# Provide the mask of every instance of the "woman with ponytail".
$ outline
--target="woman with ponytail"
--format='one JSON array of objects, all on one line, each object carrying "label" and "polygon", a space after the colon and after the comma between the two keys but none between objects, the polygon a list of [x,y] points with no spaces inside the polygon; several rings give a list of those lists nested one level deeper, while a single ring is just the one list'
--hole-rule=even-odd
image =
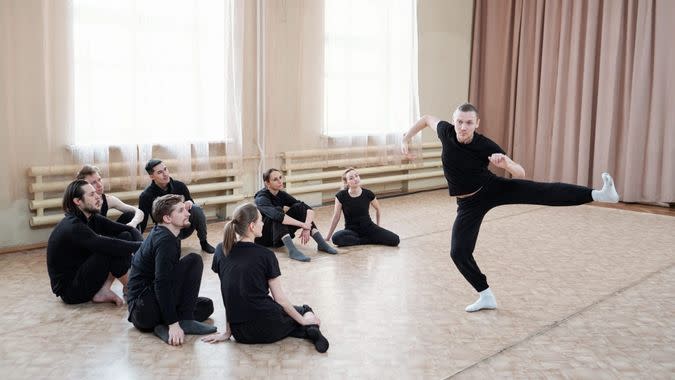
[{"label": "woman with ponytail", "polygon": [[[336,193],[334,212],[329,231],[327,235],[327,240],[331,240],[336,246],[347,246],[369,244],[377,244],[391,246],[398,246],[400,240],[398,235],[379,226],[380,222],[380,205],[373,192],[360,186],[360,175],[352,166],[343,172],[343,189]],[[345,216],[345,229],[333,233],[339,221],[342,211]],[[376,222],[372,221],[369,211],[371,205],[375,210]]]},{"label": "woman with ponytail", "polygon": [[293,306],[284,293],[281,282],[279,265],[275,254],[270,250],[254,243],[254,239],[262,235],[263,221],[260,213],[254,204],[248,203],[238,207],[234,212],[233,219],[225,225],[223,243],[218,244],[213,260],[212,270],[218,274],[221,282],[221,291],[226,312],[226,331],[205,337],[203,341],[213,343],[229,340],[232,335],[238,342],[250,344],[275,342],[289,336],[311,340],[317,351],[324,353],[328,349],[329,343],[319,329],[320,321],[308,305]]}]

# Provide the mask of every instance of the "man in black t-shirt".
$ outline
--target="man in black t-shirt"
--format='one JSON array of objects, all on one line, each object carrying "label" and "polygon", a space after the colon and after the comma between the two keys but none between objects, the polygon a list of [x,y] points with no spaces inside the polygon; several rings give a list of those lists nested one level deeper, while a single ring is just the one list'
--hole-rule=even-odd
[{"label": "man in black t-shirt", "polygon": [[[306,244],[311,236],[316,241],[318,250],[331,254],[337,254],[337,250],[328,244],[321,235],[313,220],[314,212],[309,206],[282,190],[283,186],[282,174],[278,169],[270,168],[263,175],[265,188],[258,191],[255,195],[255,203],[263,217],[264,226],[261,238],[255,238],[255,243],[268,247],[277,247],[284,245],[288,250],[290,259],[306,262],[311,260],[297,249],[293,243],[294,233],[297,229],[301,229],[300,238],[302,244]],[[289,207],[285,212],[284,207]]]},{"label": "man in black t-shirt", "polygon": [[[458,107],[453,114],[454,125],[433,116],[424,116],[411,127],[404,135],[401,148],[403,154],[410,155],[408,146],[413,136],[428,126],[435,130],[442,144],[442,163],[450,194],[457,197],[457,215],[453,225],[451,241],[451,256],[458,269],[479,294],[479,299],[464,309],[468,312],[497,308],[496,300],[487,282],[486,277],[480,270],[473,256],[474,250],[482,220],[489,210],[500,205],[513,204],[531,204],[557,206],[579,205],[593,201],[616,203],[619,198],[610,175],[606,173],[602,174],[604,185],[601,190],[594,190],[587,187],[561,183],[543,183],[524,180],[525,172],[521,166],[505,154],[504,150],[488,138],[475,132],[480,122],[478,111],[472,104],[467,103]],[[516,179],[499,178],[487,169],[490,163],[499,168],[504,169]]]},{"label": "man in black t-shirt", "polygon": [[152,181],[141,194],[139,198],[139,208],[145,214],[143,219],[139,226],[141,231],[145,230],[149,216],[156,223],[162,222],[157,220],[152,217],[151,213],[153,201],[158,197],[169,194],[173,194],[182,195],[185,200],[185,205],[190,215],[190,225],[184,228],[180,231],[179,238],[184,239],[188,237],[196,230],[200,243],[201,249],[208,253],[215,253],[215,248],[208,243],[207,236],[206,217],[201,207],[195,204],[188,188],[183,182],[174,179],[169,176],[169,171],[165,164],[160,160],[156,159],[150,159],[144,168]]}]

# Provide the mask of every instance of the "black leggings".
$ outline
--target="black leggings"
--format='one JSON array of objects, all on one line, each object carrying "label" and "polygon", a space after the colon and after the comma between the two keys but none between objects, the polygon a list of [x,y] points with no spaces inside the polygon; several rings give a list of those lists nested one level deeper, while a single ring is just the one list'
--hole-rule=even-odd
[{"label": "black leggings", "polygon": [[458,198],[457,215],[452,229],[451,250],[451,257],[458,269],[469,283],[479,292],[489,287],[485,276],[480,270],[474,259],[473,254],[479,231],[483,218],[489,210],[500,205],[517,204],[529,204],[555,206],[568,206],[584,204],[592,201],[591,188],[563,183],[543,183],[526,180],[497,177],[485,185],[475,194],[466,198]]},{"label": "black leggings", "polygon": [[[301,325],[294,320],[282,309],[278,316],[241,323],[235,323],[230,325],[231,331],[237,342],[248,344],[267,343],[273,343],[289,336],[304,339],[310,339],[307,333],[308,326]],[[302,315],[314,311],[307,305],[293,307]]]},{"label": "black leggings", "polygon": [[[299,227],[290,225],[286,225],[263,215],[263,221],[264,225],[261,237],[255,239],[255,243],[268,247],[279,247],[283,245],[281,238],[288,234],[292,238],[294,238],[294,233]],[[285,214],[297,220],[304,222],[308,211],[312,208],[302,202],[298,202],[293,205],[287,210]],[[312,227],[313,229],[317,228],[313,222]]]},{"label": "black leggings", "polygon": [[[180,320],[195,320],[202,321],[207,319],[212,314],[214,309],[212,300],[205,297],[198,297],[203,269],[202,257],[194,253],[190,253],[181,259],[174,269],[174,293],[178,318]],[[137,328],[142,331],[152,331],[156,325],[166,324],[162,317],[158,300],[153,286],[148,286],[141,294],[129,307],[130,311],[129,320]]]},{"label": "black leggings", "polygon": [[373,223],[372,225],[366,227],[362,227],[358,229],[346,229],[335,232],[332,238],[332,242],[339,247],[348,246],[370,244],[374,244],[390,246],[398,246],[400,239],[398,235]]}]

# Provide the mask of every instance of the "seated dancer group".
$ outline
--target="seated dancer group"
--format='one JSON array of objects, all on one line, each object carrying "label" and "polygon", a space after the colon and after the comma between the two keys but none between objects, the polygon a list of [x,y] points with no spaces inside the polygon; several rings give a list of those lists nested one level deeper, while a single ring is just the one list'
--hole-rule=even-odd
[{"label": "seated dancer group", "polygon": [[[47,243],[47,265],[53,293],[69,304],[88,302],[111,302],[119,306],[125,302],[110,288],[116,278],[121,282],[129,313],[128,319],[138,330],[152,332],[169,345],[183,344],[185,334],[208,335],[201,340],[213,343],[231,339],[246,344],[275,342],[289,336],[310,340],[318,352],[326,352],[330,344],[320,330],[320,320],[309,305],[295,306],[288,300],[281,283],[279,263],[274,253],[266,247],[285,247],[291,259],[305,262],[311,260],[292,243],[297,231],[303,245],[313,238],[319,251],[337,255],[337,250],[324,239],[316,225],[312,208],[284,191],[282,173],[276,169],[269,169],[263,175],[264,188],[255,194],[254,202],[239,206],[225,228],[223,241],[213,248],[206,239],[205,213],[193,201],[185,184],[172,179],[161,160],[151,159],[146,166],[151,182],[141,195],[138,210],[105,193],[98,168],[87,165],[78,173],[78,178],[67,186],[63,196],[64,219],[55,227]],[[610,174],[602,173],[604,185],[600,190],[564,183],[543,183],[521,179],[526,175],[523,167],[514,161],[492,140],[476,132],[480,122],[478,110],[467,102],[454,111],[452,124],[432,116],[424,116],[404,134],[400,151],[410,158],[408,145],[414,135],[427,127],[435,130],[442,144],[442,163],[450,195],[457,198],[457,214],[452,228],[450,256],[460,272],[479,294],[479,298],[465,308],[468,312],[497,308],[496,299],[474,258],[474,250],[483,217],[494,207],[510,204],[531,204],[557,206],[578,205],[594,201],[616,203],[619,198]],[[336,193],[333,216],[326,237],[339,247],[367,244],[399,246],[399,235],[381,227],[381,207],[373,192],[362,187],[358,171],[350,167],[342,174],[343,189]],[[217,327],[204,322],[214,312],[213,301],[198,295],[204,268],[202,257],[194,252],[181,258],[181,241],[196,230],[203,252],[214,253],[212,270],[219,275],[226,314],[225,332],[217,333]],[[108,207],[118,209],[124,213],[117,223],[105,217]],[[498,177],[488,169],[489,164],[506,170],[514,179]],[[147,237],[142,236],[149,218],[156,222]],[[334,232],[343,212],[345,219],[345,229]],[[370,217],[370,206],[375,209],[375,222]]]}]

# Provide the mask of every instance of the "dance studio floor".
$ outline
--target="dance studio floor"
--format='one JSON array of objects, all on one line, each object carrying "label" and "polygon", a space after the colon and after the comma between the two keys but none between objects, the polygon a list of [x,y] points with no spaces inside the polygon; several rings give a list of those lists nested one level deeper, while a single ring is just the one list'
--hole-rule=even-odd
[{"label": "dance studio floor", "polygon": [[[675,378],[675,217],[585,205],[577,207],[506,206],[492,210],[484,220],[475,254],[497,298],[499,309],[469,314],[464,309],[477,295],[456,270],[449,257],[450,228],[457,204],[442,190],[381,200],[384,226],[400,234],[402,242],[398,248],[372,246],[344,249],[336,256],[317,253],[313,242],[301,249],[312,257],[310,264],[290,261],[282,251],[278,251],[284,287],[292,303],[311,305],[322,320],[322,330],[331,343],[327,354],[318,354],[309,342],[292,338],[270,345],[245,345],[232,342],[210,345],[191,335],[182,347],[169,347],[151,334],[138,333],[127,320],[126,308],[90,303],[77,306],[65,305],[51,294],[46,268],[44,249],[0,255],[0,379],[168,379],[231,378],[260,379],[276,378],[397,379],[490,378]],[[217,275],[210,270],[211,256],[202,252],[205,266],[201,294],[213,298],[216,308],[212,323],[224,329],[224,313]],[[332,207],[317,208],[318,223],[325,234],[332,211]],[[209,225],[211,243],[217,243],[223,228],[223,222]],[[195,236],[183,242],[183,252],[199,249]],[[113,289],[122,294],[118,283]]]}]

